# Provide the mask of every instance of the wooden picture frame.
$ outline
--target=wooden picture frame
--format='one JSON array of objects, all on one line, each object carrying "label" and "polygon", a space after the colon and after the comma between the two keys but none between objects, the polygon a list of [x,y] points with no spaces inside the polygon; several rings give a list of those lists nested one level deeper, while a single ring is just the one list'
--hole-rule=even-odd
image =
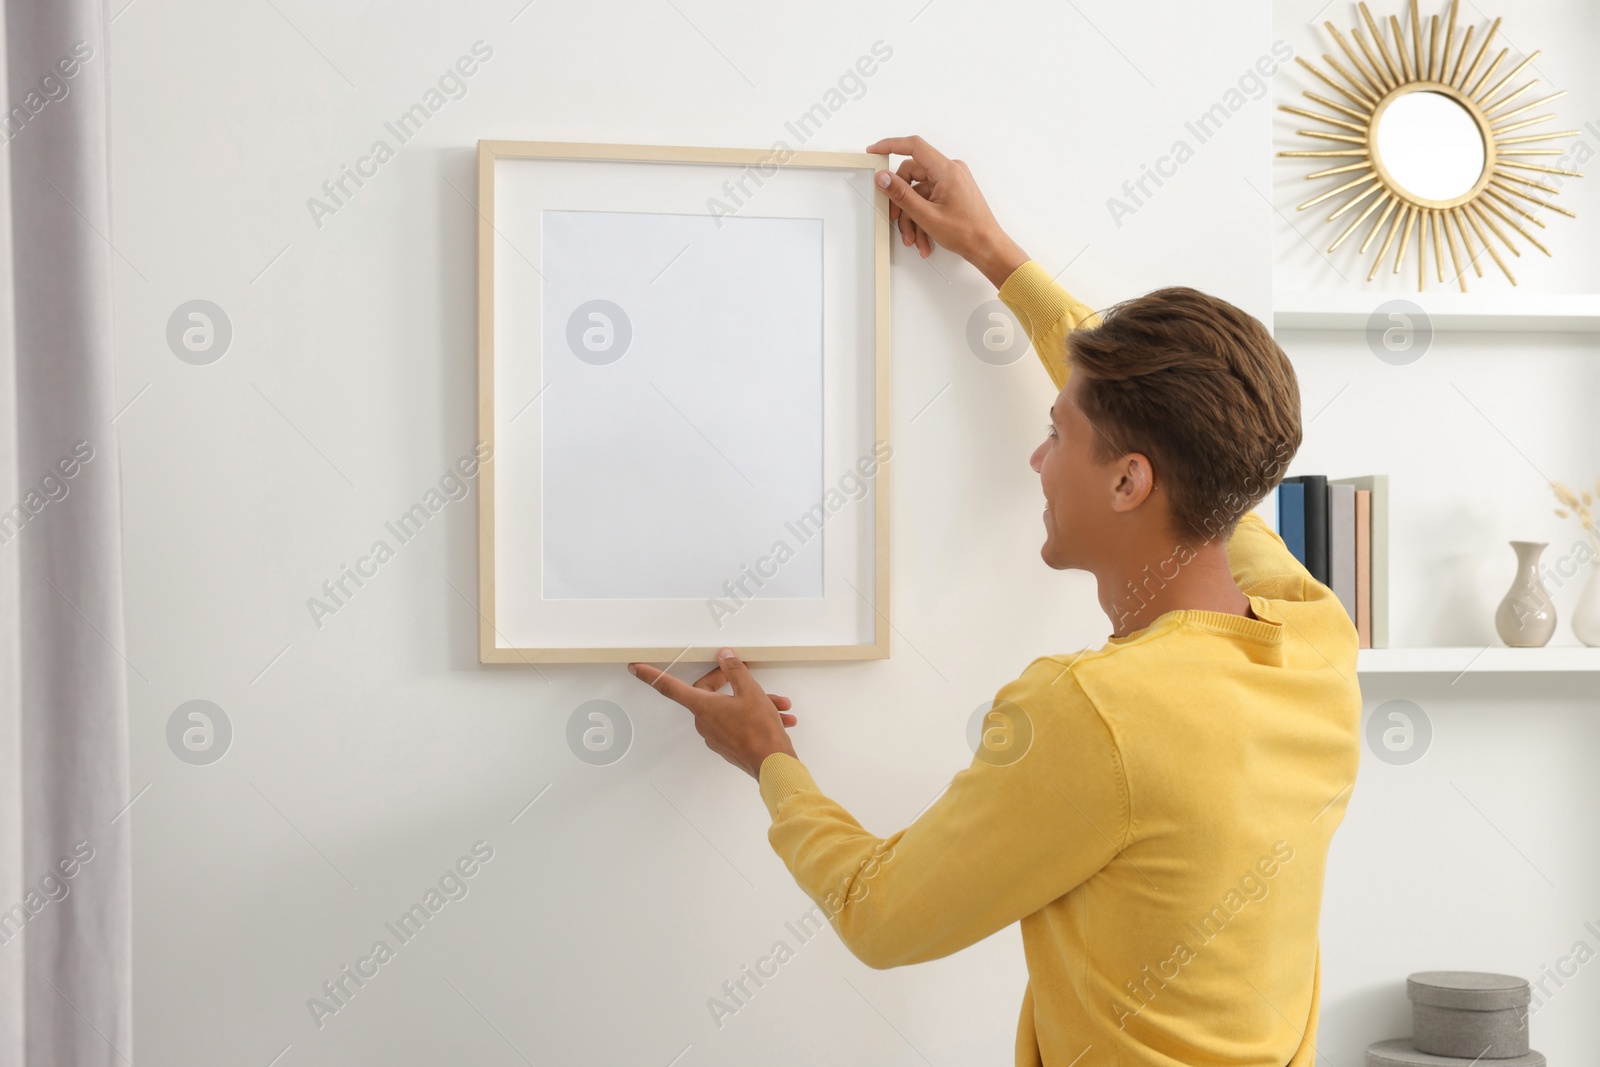
[{"label": "wooden picture frame", "polygon": [[[478,438],[490,447],[479,472],[479,660],[486,664],[706,661],[724,644],[734,645],[748,662],[845,661],[888,658],[890,625],[889,486],[890,434],[889,263],[891,227],[886,197],[871,179],[888,161],[881,155],[790,151],[780,144],[771,150],[484,140],[478,143]],[[676,628],[686,597],[546,598],[550,562],[530,563],[527,544],[546,545],[544,408],[538,401],[548,388],[545,344],[551,325],[523,308],[527,282],[497,308],[497,285],[505,298],[512,274],[538,273],[536,302],[542,315],[549,278],[531,259],[546,250],[552,215],[573,216],[621,215],[629,226],[641,220],[706,217],[723,227],[722,213],[759,221],[815,221],[819,268],[826,257],[847,256],[849,267],[815,283],[821,294],[817,330],[850,330],[850,343],[819,342],[818,371],[822,452],[838,460],[849,436],[863,490],[851,503],[870,498],[870,521],[858,503],[839,509],[841,533],[814,551],[830,561],[807,561],[825,595],[738,599],[734,611],[756,608],[731,633],[711,632],[697,622]],[[657,194],[655,187],[680,187],[691,178],[726,176],[700,211],[666,211],[627,204],[686,193]],[[513,374],[529,386],[525,355],[531,337],[536,339],[539,388],[532,398],[497,396],[496,386]],[[804,201],[804,183],[814,183],[827,220],[804,208],[784,214],[781,206]],[[545,194],[524,191],[559,188],[570,174],[575,207],[542,203]],[[620,207],[594,208],[595,186],[652,191],[618,196]],[[828,304],[830,289],[846,274],[859,276],[855,298]],[[565,643],[564,611],[577,620],[569,631],[594,635],[624,634],[615,644],[592,636]],[[805,514],[829,522],[839,490],[827,489],[825,514],[822,499]],[[537,441],[529,445],[528,410],[537,411]],[[772,631],[792,638],[763,642],[763,617]],[[876,464],[858,450],[865,430]],[[528,199],[513,212],[496,197]],[[515,246],[530,233],[538,234],[538,248]],[[709,597],[706,603],[718,628],[726,624]],[[655,640],[634,640],[632,633],[660,634]],[[854,582],[835,558],[855,567]],[[499,332],[518,339],[497,346]],[[841,177],[850,197],[830,181]],[[690,634],[685,644],[667,633]],[[670,173],[643,165],[672,165]],[[662,620],[637,622],[638,614]],[[538,484],[537,502],[527,486]],[[854,596],[840,592],[842,579]]]}]

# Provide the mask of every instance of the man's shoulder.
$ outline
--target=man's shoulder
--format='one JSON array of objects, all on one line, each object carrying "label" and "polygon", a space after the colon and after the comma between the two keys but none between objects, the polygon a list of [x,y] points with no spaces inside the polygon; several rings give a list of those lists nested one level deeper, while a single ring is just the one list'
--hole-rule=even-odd
[{"label": "man's shoulder", "polygon": [[1161,639],[1177,629],[1177,616],[1161,618],[1131,638],[1109,639],[1099,647],[1040,656],[1030,663],[1025,674],[1048,675],[1054,683],[1058,677],[1072,679],[1073,687],[1087,700],[1093,699],[1081,683],[1083,679],[1107,668],[1119,671],[1137,669],[1138,662],[1163,659],[1169,650]]},{"label": "man's shoulder", "polygon": [[1078,674],[1080,657],[1093,654],[1090,649],[1077,653],[1038,656],[1014,679],[1002,686],[994,698],[993,707],[1008,705],[1021,709],[1025,716],[1042,726],[1047,723],[1105,734],[1115,746],[1115,734]]},{"label": "man's shoulder", "polygon": [[1064,701],[1089,701],[1073,672],[1079,658],[1094,654],[1095,650],[1084,649],[1078,652],[1042,655],[1032,660],[1016,678],[1002,689],[1003,694],[1009,691],[1016,694],[1045,695]]},{"label": "man's shoulder", "polygon": [[1014,679],[999,688],[991,708],[1000,714],[995,723],[1026,738],[1034,770],[1063,769],[1094,779],[1121,792],[1126,812],[1126,784],[1118,731],[1078,679],[1073,654],[1038,656]]}]

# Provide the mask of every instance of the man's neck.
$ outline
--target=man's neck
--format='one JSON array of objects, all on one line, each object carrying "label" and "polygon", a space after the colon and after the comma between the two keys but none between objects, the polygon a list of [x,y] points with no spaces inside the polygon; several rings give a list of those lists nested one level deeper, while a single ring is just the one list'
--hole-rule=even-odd
[{"label": "man's neck", "polygon": [[1248,597],[1240,591],[1231,574],[1224,541],[1214,541],[1198,545],[1170,545],[1144,553],[1130,553],[1097,574],[1099,600],[1113,626],[1112,637],[1123,637],[1147,626],[1164,613],[1179,609],[1206,610],[1253,617]]}]

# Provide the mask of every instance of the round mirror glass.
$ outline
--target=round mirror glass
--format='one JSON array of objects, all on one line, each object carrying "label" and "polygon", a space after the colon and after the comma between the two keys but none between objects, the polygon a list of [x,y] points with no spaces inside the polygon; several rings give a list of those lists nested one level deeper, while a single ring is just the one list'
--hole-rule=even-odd
[{"label": "round mirror glass", "polygon": [[1469,193],[1482,174],[1486,160],[1483,136],[1475,119],[1463,106],[1447,95],[1432,91],[1414,91],[1394,99],[1379,118],[1376,143],[1381,161],[1393,180],[1411,195],[1425,200],[1448,201]]}]

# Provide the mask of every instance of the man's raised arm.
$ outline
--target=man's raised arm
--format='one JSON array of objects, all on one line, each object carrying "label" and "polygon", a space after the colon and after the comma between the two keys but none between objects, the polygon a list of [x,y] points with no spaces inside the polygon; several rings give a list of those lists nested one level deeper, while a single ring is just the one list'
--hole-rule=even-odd
[{"label": "man's raised arm", "polygon": [[1035,351],[1058,390],[1065,387],[1069,371],[1065,337],[1074,329],[1095,327],[1100,320],[1096,312],[1076,299],[1052,279],[1041,265],[1030,259],[1016,268],[999,289],[999,296],[1013,312],[1028,333]]},{"label": "man's raised arm", "polygon": [[925,258],[936,242],[968,260],[999,290],[999,295],[1027,331],[1038,355],[1058,390],[1065,386],[1068,370],[1064,339],[1070,330],[1098,325],[1098,315],[1059,286],[999,225],[963,161],[949,159],[921,138],[916,136],[883,139],[868,148],[868,152],[909,156],[895,172],[881,172],[878,179],[890,202],[890,217],[907,246],[916,246]]}]

